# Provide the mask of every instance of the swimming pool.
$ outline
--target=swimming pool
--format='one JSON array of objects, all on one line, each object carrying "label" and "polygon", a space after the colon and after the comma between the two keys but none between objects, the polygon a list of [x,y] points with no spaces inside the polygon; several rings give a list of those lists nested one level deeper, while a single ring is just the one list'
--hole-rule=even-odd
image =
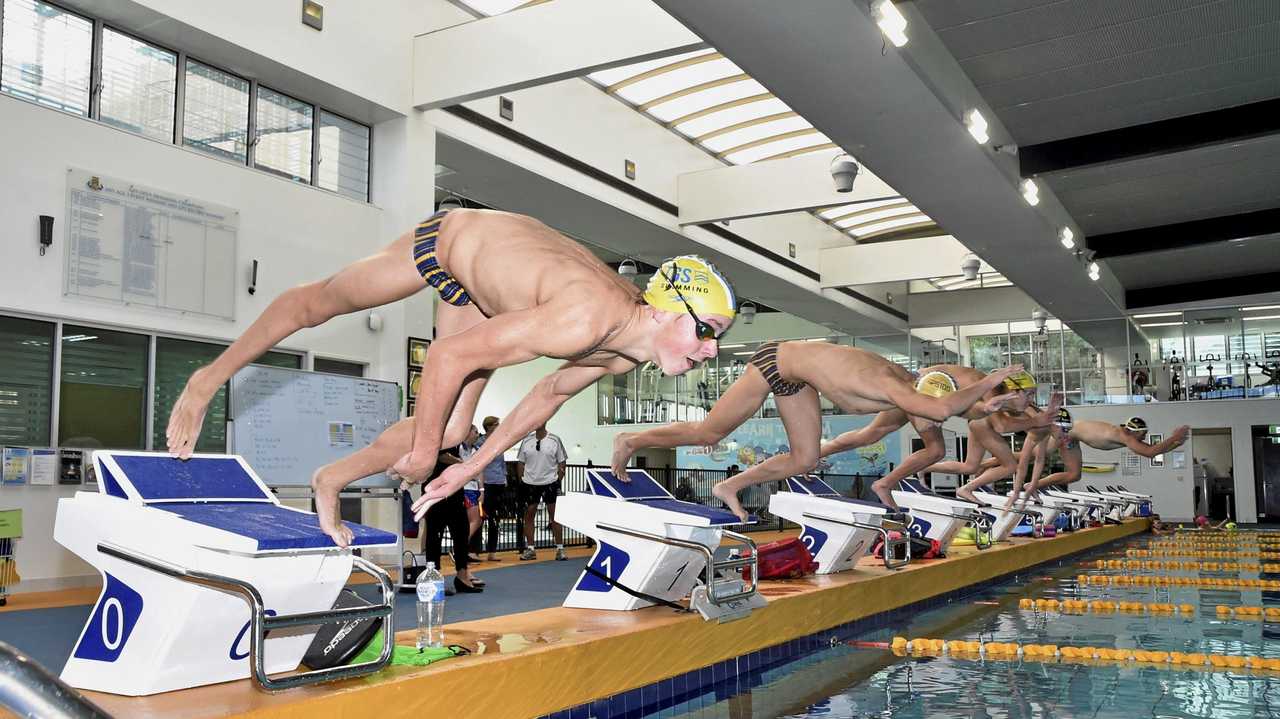
[{"label": "swimming pool", "polygon": [[[833,632],[808,643],[809,649],[762,652],[756,667],[725,672],[721,678],[710,668],[712,683],[643,693],[626,706],[601,702],[568,716],[625,717],[1103,717],[1212,717],[1216,719],[1280,715],[1280,672],[1240,670],[1228,672],[1163,665],[1106,662],[1072,663],[979,660],[944,656],[897,656],[885,649],[853,647],[853,642],[886,642],[895,636],[1227,654],[1280,658],[1280,645],[1268,641],[1280,636],[1280,626],[1263,618],[1241,619],[1217,615],[1216,606],[1280,606],[1280,592],[1250,588],[1208,589],[1185,586],[1103,586],[1078,582],[1078,575],[1129,575],[1237,578],[1258,578],[1258,572],[1167,569],[1097,568],[1097,559],[1123,559],[1125,548],[1147,548],[1151,535],[1140,535],[1029,573],[935,608],[887,618],[886,627],[849,635]],[[1123,612],[1074,614],[1019,608],[1019,600],[1041,598],[1192,604],[1194,613],[1133,614]]]}]

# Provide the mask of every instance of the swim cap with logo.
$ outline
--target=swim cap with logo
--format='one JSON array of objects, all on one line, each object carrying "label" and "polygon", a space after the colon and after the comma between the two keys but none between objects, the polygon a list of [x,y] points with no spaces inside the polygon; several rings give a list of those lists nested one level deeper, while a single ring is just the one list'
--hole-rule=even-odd
[{"label": "swim cap with logo", "polygon": [[956,380],[950,375],[942,371],[935,370],[926,373],[920,377],[915,386],[917,392],[931,397],[940,398],[955,392],[957,388]]},{"label": "swim cap with logo", "polygon": [[1037,382],[1034,376],[1024,370],[1022,370],[1011,375],[1004,380],[1002,385],[1006,392],[1011,392],[1025,390],[1034,390],[1037,386]]},{"label": "swim cap with logo", "polygon": [[694,255],[685,255],[666,260],[650,279],[643,294],[645,302],[656,309],[669,312],[686,313],[685,307],[671,283],[675,281],[675,286],[698,315],[718,315],[733,319],[736,314],[736,298],[730,283],[712,264]]},{"label": "swim cap with logo", "polygon": [[1073,423],[1072,417],[1069,411],[1064,407],[1059,409],[1052,423],[1056,425],[1064,431],[1069,431],[1072,429]]},{"label": "swim cap with logo", "polygon": [[1148,430],[1147,423],[1142,418],[1135,416],[1128,419],[1123,426],[1128,429],[1134,432],[1140,432]]}]

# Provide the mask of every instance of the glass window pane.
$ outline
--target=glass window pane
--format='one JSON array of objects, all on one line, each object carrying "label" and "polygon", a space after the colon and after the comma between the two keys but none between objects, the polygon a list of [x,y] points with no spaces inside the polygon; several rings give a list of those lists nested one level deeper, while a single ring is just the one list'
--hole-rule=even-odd
[{"label": "glass window pane", "polygon": [[326,112],[321,111],[319,126],[319,150],[318,185],[362,201],[368,201],[369,174],[370,128],[366,126]]},{"label": "glass window pane", "polygon": [[302,355],[288,352],[274,351],[270,351],[254,360],[253,364],[258,364],[285,368],[298,369],[302,369]]},{"label": "glass window pane", "polygon": [[93,25],[90,21],[36,0],[3,0],[3,58],[0,70],[0,91],[40,103],[46,106],[84,116],[88,116]]},{"label": "glass window pane", "polygon": [[[166,447],[165,433],[172,408],[191,374],[197,369],[211,362],[225,349],[224,345],[166,338],[156,338],[154,417],[152,447],[158,450]],[[203,427],[195,451],[221,453],[226,451],[226,432],[227,386],[223,385],[214,396],[207,410]]]},{"label": "glass window pane", "polygon": [[0,444],[47,446],[51,443],[49,435],[52,388],[54,324],[16,318],[0,317]]},{"label": "glass window pane", "polygon": [[102,122],[153,138],[172,142],[174,121],[177,74],[177,57],[175,53],[148,44],[108,28],[104,28],[102,42],[102,85],[99,115]]},{"label": "glass window pane", "polygon": [[148,337],[141,335],[65,325],[63,329],[58,441],[62,446],[92,448],[139,449],[144,447]]},{"label": "glass window pane", "polygon": [[255,166],[298,181],[311,183],[311,162],[313,107],[296,99],[260,86],[257,93],[256,124]]},{"label": "glass window pane", "polygon": [[318,372],[343,375],[355,377],[365,377],[365,365],[361,363],[351,362],[333,359],[321,358],[315,358],[313,370]]},{"label": "glass window pane", "polygon": [[249,103],[249,81],[189,59],[186,64],[184,96],[183,143],[202,152],[243,163],[247,162]]}]

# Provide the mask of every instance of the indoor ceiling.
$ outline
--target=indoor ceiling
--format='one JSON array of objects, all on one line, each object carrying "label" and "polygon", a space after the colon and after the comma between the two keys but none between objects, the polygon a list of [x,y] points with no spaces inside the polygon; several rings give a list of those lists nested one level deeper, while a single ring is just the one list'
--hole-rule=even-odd
[{"label": "indoor ceiling", "polygon": [[1045,182],[1081,229],[1087,246],[1123,285],[1128,310],[1190,302],[1232,304],[1242,297],[1280,290],[1280,2],[1272,0],[1037,0],[916,0],[914,5],[1016,141],[1022,174]]}]

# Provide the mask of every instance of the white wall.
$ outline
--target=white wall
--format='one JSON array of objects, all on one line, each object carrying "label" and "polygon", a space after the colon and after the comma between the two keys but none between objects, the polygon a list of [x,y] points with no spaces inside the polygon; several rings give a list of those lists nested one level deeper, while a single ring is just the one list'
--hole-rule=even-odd
[{"label": "white wall", "polygon": [[[1121,423],[1130,416],[1139,415],[1147,421],[1151,433],[1168,436],[1171,431],[1182,424],[1206,428],[1230,428],[1235,484],[1235,503],[1239,521],[1252,522],[1257,521],[1251,430],[1253,425],[1274,424],[1280,413],[1280,402],[1270,399],[1149,403],[1144,405],[1074,406],[1070,408],[1074,418]],[[1154,468],[1144,459],[1141,477],[1124,477],[1119,474],[1087,475],[1085,479],[1095,479],[1094,484],[1123,484],[1133,491],[1153,494],[1157,512],[1168,518],[1187,520],[1193,517],[1192,492],[1192,447],[1198,445],[1194,438],[1181,448],[1186,451],[1186,467],[1176,470],[1168,460],[1163,468]],[[1121,462],[1122,452],[1102,452],[1085,447],[1083,452],[1084,462]]]},{"label": "white wall", "polygon": [[1232,435],[1230,431],[1218,431],[1208,428],[1193,427],[1193,438],[1191,442],[1190,455],[1200,462],[1207,462],[1213,470],[1211,476],[1226,476],[1233,470],[1234,464],[1232,448]]}]

